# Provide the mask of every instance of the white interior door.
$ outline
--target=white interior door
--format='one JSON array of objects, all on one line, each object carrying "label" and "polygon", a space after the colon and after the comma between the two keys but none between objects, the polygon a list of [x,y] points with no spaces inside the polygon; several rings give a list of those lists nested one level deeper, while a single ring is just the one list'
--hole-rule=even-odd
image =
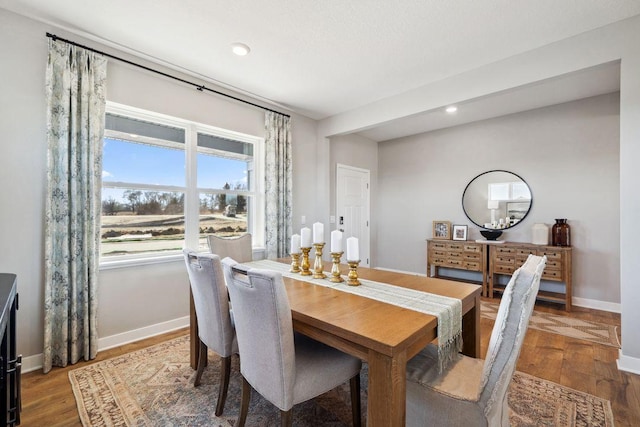
[{"label": "white interior door", "polygon": [[364,267],[370,267],[370,184],[370,171],[341,164],[337,164],[336,189],[336,228],[343,230],[345,239],[352,236],[357,237],[359,242],[359,251],[361,260],[360,265]]}]

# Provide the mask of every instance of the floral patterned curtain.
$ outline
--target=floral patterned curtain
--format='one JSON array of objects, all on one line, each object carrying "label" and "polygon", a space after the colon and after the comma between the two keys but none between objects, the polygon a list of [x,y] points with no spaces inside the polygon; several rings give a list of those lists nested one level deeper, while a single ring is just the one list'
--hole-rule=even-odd
[{"label": "floral patterned curtain", "polygon": [[292,231],[292,167],[291,144],[291,127],[290,118],[284,115],[273,112],[267,111],[265,115],[266,139],[265,184],[266,200],[266,258],[270,259],[288,256],[288,244]]},{"label": "floral patterned curtain", "polygon": [[44,355],[43,369],[46,374],[53,366],[64,366],[75,363],[82,357],[85,361],[96,357],[97,350],[97,281],[99,249],[99,220],[101,209],[101,183],[107,59],[102,56],[63,42],[49,39],[49,52],[46,77],[48,158],[45,239]]}]

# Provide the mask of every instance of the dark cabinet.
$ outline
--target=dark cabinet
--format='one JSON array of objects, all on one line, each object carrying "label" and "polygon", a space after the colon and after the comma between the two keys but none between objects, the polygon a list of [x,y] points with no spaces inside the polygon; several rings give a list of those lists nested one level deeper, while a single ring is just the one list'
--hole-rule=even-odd
[{"label": "dark cabinet", "polygon": [[16,311],[18,307],[18,301],[16,275],[12,274],[0,273],[0,310],[0,332],[2,336],[0,348],[0,426],[12,426],[20,424],[20,412],[21,408],[20,391],[21,359],[16,350]]}]

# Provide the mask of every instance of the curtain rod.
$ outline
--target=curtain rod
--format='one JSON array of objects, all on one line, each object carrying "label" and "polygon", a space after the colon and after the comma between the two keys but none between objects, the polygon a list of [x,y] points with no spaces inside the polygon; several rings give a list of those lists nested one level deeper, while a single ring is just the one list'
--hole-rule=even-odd
[{"label": "curtain rod", "polygon": [[75,46],[80,47],[89,51],[103,55],[109,58],[117,60],[125,63],[178,81],[195,87],[198,91],[202,92],[206,91],[238,101],[261,109],[283,115],[283,116],[290,117],[290,115],[259,105],[225,93],[186,80],[166,73],[113,55],[60,37],[47,31],[46,36],[53,39],[54,41],[59,40]]}]

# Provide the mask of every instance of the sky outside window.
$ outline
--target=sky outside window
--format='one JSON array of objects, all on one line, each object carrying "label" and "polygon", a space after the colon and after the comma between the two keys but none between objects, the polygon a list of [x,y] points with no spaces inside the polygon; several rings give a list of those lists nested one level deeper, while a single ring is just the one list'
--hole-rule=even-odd
[{"label": "sky outside window", "polygon": [[[183,150],[125,141],[105,137],[104,142],[103,167],[103,182],[118,182],[141,183],[185,187],[185,151]],[[221,189],[228,182],[233,189],[239,184],[246,188],[247,180],[247,165],[246,161],[231,159],[198,153],[198,186],[202,188],[210,188]],[[103,188],[103,201],[111,197],[118,201],[122,201],[122,189],[115,189]]]}]

